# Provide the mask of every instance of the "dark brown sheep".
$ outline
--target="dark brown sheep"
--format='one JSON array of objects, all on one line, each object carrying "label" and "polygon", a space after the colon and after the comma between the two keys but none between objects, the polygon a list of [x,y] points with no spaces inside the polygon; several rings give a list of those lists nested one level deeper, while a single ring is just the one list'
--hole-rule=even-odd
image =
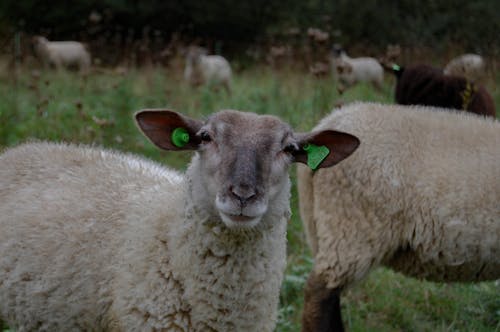
[{"label": "dark brown sheep", "polygon": [[398,104],[409,105],[426,105],[463,110],[482,115],[496,117],[495,105],[491,96],[483,86],[467,81],[465,78],[456,76],[445,76],[442,70],[427,65],[419,64],[406,67],[392,66],[392,70],[396,76],[397,80],[395,91],[395,99]]}]

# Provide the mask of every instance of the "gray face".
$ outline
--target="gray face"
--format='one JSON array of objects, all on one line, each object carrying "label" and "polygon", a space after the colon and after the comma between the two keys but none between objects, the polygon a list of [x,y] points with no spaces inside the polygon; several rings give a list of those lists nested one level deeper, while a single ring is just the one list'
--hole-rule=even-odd
[{"label": "gray face", "polygon": [[252,113],[245,113],[233,111],[222,111],[211,116],[197,134],[203,140],[199,149],[201,166],[208,196],[215,197],[215,206],[225,224],[230,227],[252,227],[256,225],[267,211],[269,202],[273,200],[287,182],[288,175],[287,171],[293,157],[284,150],[289,146],[297,145],[291,128],[276,117],[268,116],[259,116]]}]

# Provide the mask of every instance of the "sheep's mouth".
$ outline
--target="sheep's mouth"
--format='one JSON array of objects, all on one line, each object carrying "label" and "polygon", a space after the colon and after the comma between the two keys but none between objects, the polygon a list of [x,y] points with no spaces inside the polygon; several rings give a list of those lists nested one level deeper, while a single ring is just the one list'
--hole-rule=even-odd
[{"label": "sheep's mouth", "polygon": [[248,216],[241,214],[237,215],[235,214],[231,214],[220,211],[219,212],[223,222],[229,227],[252,227],[256,225],[260,221],[261,217],[262,216]]},{"label": "sheep's mouth", "polygon": [[234,215],[228,214],[227,216],[232,220],[238,222],[247,222],[252,220],[256,218],[254,217],[246,216],[239,214],[241,215]]},{"label": "sheep's mouth", "polygon": [[248,204],[242,205],[241,203],[222,195],[218,195],[215,202],[216,208],[223,223],[230,228],[248,228],[256,226],[260,221],[266,212],[268,207],[267,203],[262,200]]}]

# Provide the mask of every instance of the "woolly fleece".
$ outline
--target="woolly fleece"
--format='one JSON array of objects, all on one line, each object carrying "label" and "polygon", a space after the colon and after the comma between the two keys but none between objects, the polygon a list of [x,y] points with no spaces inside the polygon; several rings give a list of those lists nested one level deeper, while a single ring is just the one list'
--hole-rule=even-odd
[{"label": "woolly fleece", "polygon": [[201,214],[191,202],[191,178],[196,176],[196,154],[188,169],[187,176],[154,163],[134,156],[82,146],[45,143],[31,143],[8,150],[0,157],[0,287],[0,316],[16,331],[46,330],[53,331],[273,331],[276,321],[280,286],[286,261],[286,222],[289,217],[289,180],[285,184],[283,190],[259,224],[252,230],[235,232],[221,227],[221,223]]},{"label": "woolly fleece", "polygon": [[430,107],[387,105],[367,103],[356,103],[334,111],[320,122],[314,130],[333,129],[356,135],[362,142],[359,148],[352,156],[331,169],[323,169],[313,172],[299,165],[298,176],[300,211],[315,259],[314,272],[326,281],[329,288],[344,287],[364,277],[372,268],[382,264],[411,276],[439,281],[473,281],[497,279],[500,274],[500,122],[470,114]]}]

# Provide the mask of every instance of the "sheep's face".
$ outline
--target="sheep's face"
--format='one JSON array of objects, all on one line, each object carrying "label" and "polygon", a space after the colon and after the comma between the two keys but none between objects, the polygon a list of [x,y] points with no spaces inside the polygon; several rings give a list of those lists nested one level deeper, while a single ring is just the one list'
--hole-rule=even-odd
[{"label": "sheep's face", "polygon": [[200,47],[194,46],[190,46],[187,51],[186,56],[186,63],[190,65],[196,65],[200,62],[201,56],[207,55],[208,53],[206,49]]},{"label": "sheep's face", "polygon": [[352,65],[346,62],[342,61],[336,65],[336,70],[339,75],[349,75],[351,74],[353,70]]},{"label": "sheep's face", "polygon": [[41,36],[36,36],[32,37],[32,43],[36,45],[39,44],[43,44],[48,43],[48,41],[45,37]]},{"label": "sheep's face", "polygon": [[252,227],[258,224],[262,217],[281,193],[288,180],[287,170],[293,159],[292,152],[300,148],[291,128],[276,117],[268,116],[259,116],[252,113],[244,113],[232,111],[223,111],[211,116],[196,134],[201,142],[198,150],[200,155],[200,169],[208,197],[212,197],[214,205],[222,220],[229,227]]},{"label": "sheep's face", "polygon": [[[303,147],[307,144],[323,145],[333,151],[319,163],[317,167],[326,167],[334,165],[352,153],[359,144],[359,140],[351,135],[330,130],[305,134],[297,134],[285,123],[273,116],[259,115],[235,111],[222,111],[214,114],[204,122],[190,119],[172,111],[146,110],[136,114],[136,119],[143,132],[159,147],[169,150],[179,150],[194,149],[199,152],[191,165],[194,196],[201,197],[205,208],[215,212],[228,228],[247,228],[256,226],[271,207],[287,202],[289,196],[287,170],[293,161],[306,163],[308,159],[307,151]],[[177,128],[182,128],[190,138],[181,143],[172,138]]]},{"label": "sheep's face", "polygon": [[35,53],[35,55],[39,56],[38,52],[39,53],[48,43],[48,41],[45,37],[41,36],[34,36],[33,38],[32,36],[31,43],[32,49]]}]

